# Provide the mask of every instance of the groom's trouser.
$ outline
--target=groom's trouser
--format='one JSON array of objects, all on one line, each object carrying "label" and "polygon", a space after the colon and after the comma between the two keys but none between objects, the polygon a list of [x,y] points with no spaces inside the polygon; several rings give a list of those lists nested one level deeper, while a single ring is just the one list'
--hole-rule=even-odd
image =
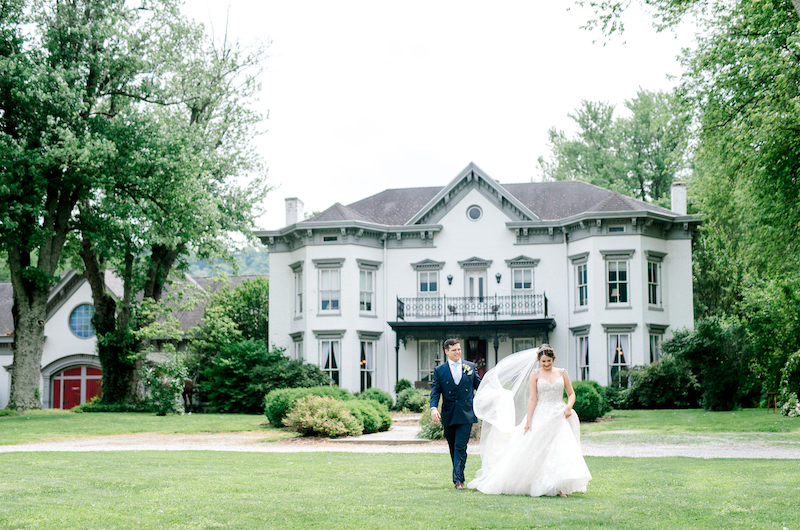
[{"label": "groom's trouser", "polygon": [[445,437],[448,442],[451,458],[453,465],[453,483],[465,482],[464,472],[467,455],[467,446],[472,428],[472,424],[457,424],[443,427]]}]

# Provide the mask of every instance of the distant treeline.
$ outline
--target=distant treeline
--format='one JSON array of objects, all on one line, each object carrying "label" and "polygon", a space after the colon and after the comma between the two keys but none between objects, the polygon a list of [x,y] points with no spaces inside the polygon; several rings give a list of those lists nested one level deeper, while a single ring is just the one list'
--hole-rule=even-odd
[{"label": "distant treeline", "polygon": [[269,272],[269,254],[267,250],[262,250],[252,247],[250,247],[235,253],[239,270],[235,271],[230,264],[217,260],[208,261],[206,260],[191,260],[189,272],[192,276],[199,277],[205,277],[214,276],[222,274],[227,275],[237,275],[241,276],[250,275],[267,275]]}]

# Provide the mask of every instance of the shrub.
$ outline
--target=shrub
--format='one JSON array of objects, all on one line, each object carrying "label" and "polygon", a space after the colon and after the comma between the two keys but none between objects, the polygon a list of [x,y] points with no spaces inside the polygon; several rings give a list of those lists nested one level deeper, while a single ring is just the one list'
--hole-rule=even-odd
[{"label": "shrub", "polygon": [[384,431],[388,430],[391,426],[392,421],[386,406],[377,401],[371,400],[349,400],[344,402],[347,406],[351,413],[359,422],[362,426],[365,434]]},{"label": "shrub", "polygon": [[413,388],[413,387],[410,381],[406,379],[401,379],[396,382],[394,390],[396,395],[399,395],[403,390]]},{"label": "shrub", "polygon": [[131,403],[103,403],[100,398],[96,396],[89,402],[72,408],[70,411],[78,413],[89,412],[156,412],[152,405],[143,402]]},{"label": "shrub", "polygon": [[363,400],[367,399],[377,401],[385,405],[387,409],[391,409],[394,405],[394,401],[390,394],[387,392],[377,388],[370,388],[355,396],[359,399]]},{"label": "shrub", "polygon": [[362,435],[363,427],[351,413],[346,403],[329,396],[310,395],[297,400],[289,413],[284,420],[286,426],[305,435],[323,436],[328,437],[357,436]]},{"label": "shrub", "polygon": [[781,409],[784,416],[795,417],[800,415],[800,404],[797,399],[800,394],[800,350],[789,356],[789,357],[782,371],[782,375],[780,387],[780,391]]},{"label": "shrub", "polygon": [[435,440],[439,440],[444,438],[444,430],[441,422],[435,423],[432,420],[430,414],[430,404],[427,402],[422,411],[419,423],[421,428],[419,433],[417,434],[417,438]]},{"label": "shrub", "polygon": [[613,409],[608,399],[606,387],[601,386],[597,381],[589,380],[584,382],[589,384],[596,390],[601,399],[602,407],[602,412],[601,417],[609,412],[611,412]]},{"label": "shrub", "polygon": [[259,413],[263,410],[265,394],[278,388],[309,387],[317,386],[329,382],[329,378],[319,367],[288,359],[281,348],[270,349],[261,341],[252,339],[223,345],[207,367],[203,370],[198,385],[211,404],[211,409],[216,412],[235,413]]},{"label": "shrub", "polygon": [[625,401],[625,394],[623,393],[623,389],[615,385],[612,385],[607,387],[603,387],[604,393],[609,407],[613,409],[626,409],[628,408]]},{"label": "shrub", "polygon": [[429,391],[418,389],[408,388],[400,392],[400,393],[397,397],[397,403],[396,407],[398,410],[407,409],[414,412],[422,412],[426,403],[429,403],[430,397]]},{"label": "shrub", "polygon": [[21,414],[12,409],[0,409],[0,417],[7,416],[17,416]]},{"label": "shrub", "polygon": [[151,367],[143,367],[140,373],[140,379],[144,385],[146,390],[145,404],[149,406],[160,416],[170,413],[183,413],[184,409],[181,398],[187,373],[185,365],[177,358],[174,357],[164,362],[155,364]]},{"label": "shrub", "polygon": [[629,371],[629,377],[630,387],[624,391],[626,405],[630,408],[660,409],[683,408],[689,408],[698,406],[701,396],[701,389],[695,377],[685,362],[680,362],[672,356],[667,356],[662,359],[645,367],[636,368]]},{"label": "shrub", "polygon": [[590,422],[594,421],[603,415],[603,401],[600,395],[590,383],[583,381],[579,381],[572,383],[576,398],[573,408],[577,413],[581,421]]},{"label": "shrub", "polygon": [[705,410],[732,410],[740,406],[752,390],[755,377],[749,369],[749,345],[742,323],[734,320],[728,321],[713,317],[696,321],[694,330],[677,330],[671,339],[664,342],[662,348],[665,354],[674,356],[678,362],[685,363],[697,378],[702,390],[702,405]]},{"label": "shrub", "polygon": [[322,387],[280,389],[271,391],[265,398],[265,415],[272,425],[279,427],[283,426],[283,420],[297,400],[310,395],[325,396],[329,396],[339,400],[349,400],[353,398],[352,394],[347,390],[331,386],[324,386]]}]

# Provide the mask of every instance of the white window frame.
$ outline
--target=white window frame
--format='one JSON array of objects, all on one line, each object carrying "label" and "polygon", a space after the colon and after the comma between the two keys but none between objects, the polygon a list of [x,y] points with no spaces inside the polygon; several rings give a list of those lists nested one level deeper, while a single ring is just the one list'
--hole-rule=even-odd
[{"label": "white window frame", "polygon": [[363,314],[374,314],[376,309],[375,298],[375,286],[376,276],[375,271],[362,269],[359,269],[359,287],[360,291],[359,296],[359,311]]},{"label": "white window frame", "polygon": [[[440,291],[439,288],[440,284],[439,279],[439,270],[428,270],[426,271],[417,271],[417,289],[420,297],[434,297],[439,296]],[[431,277],[435,279],[435,290],[431,290],[430,287],[432,282],[430,281]],[[423,283],[423,277],[425,280],[424,285],[426,286],[426,290],[422,291]]]},{"label": "white window frame", "polygon": [[302,317],[303,313],[303,273],[302,269],[294,273],[295,287],[295,316]]},{"label": "white window frame", "polygon": [[541,343],[537,338],[533,337],[519,337],[513,339],[513,354],[528,349],[534,348],[541,344]]},{"label": "white window frame", "polygon": [[[630,349],[631,343],[631,334],[626,332],[607,332],[608,339],[609,371],[609,385],[621,385],[618,376],[621,371],[630,368],[631,357],[632,357]],[[621,348],[619,354],[616,348]]]},{"label": "white window frame", "polygon": [[319,365],[323,372],[327,373],[331,379],[331,386],[341,386],[341,339],[324,339],[320,341],[320,361]]},{"label": "white window frame", "polygon": [[661,264],[657,262],[648,260],[647,263],[648,295],[648,305],[658,307],[660,307],[662,302],[661,293]]},{"label": "white window frame", "polygon": [[292,348],[290,351],[289,355],[291,359],[302,361],[304,360],[304,347],[303,342],[304,334],[303,330],[298,332],[288,334],[293,340]]},{"label": "white window frame", "polygon": [[[443,351],[438,340],[418,340],[418,381],[432,382],[433,378],[433,370],[442,362]],[[422,352],[426,349],[426,353]]]},{"label": "white window frame", "polygon": [[376,342],[372,340],[360,340],[360,347],[359,371],[360,381],[360,393],[375,386],[375,356]]},{"label": "white window frame", "polygon": [[[605,275],[604,280],[606,308],[630,308],[632,298],[631,285],[631,263],[634,250],[621,250],[617,251],[601,251],[605,262]],[[620,269],[624,267],[625,281],[621,280]],[[616,286],[616,300],[613,300],[612,294],[614,293]],[[621,301],[623,290],[625,294],[625,300]],[[615,273],[615,280],[611,278],[612,273]]]},{"label": "white window frame", "polygon": [[661,358],[661,343],[663,336],[659,334],[649,333],[649,360],[651,364],[660,360]]},{"label": "white window frame", "polygon": [[[523,268],[512,268],[511,271],[512,295],[520,295],[524,296],[533,294],[534,290],[534,267],[525,267]],[[529,273],[529,281],[525,282],[525,272]],[[518,283],[518,276],[520,281]]]},{"label": "white window frame", "polygon": [[589,347],[589,338],[588,334],[578,334],[576,338],[577,366],[577,379],[580,381],[586,381],[590,380],[590,370]]},{"label": "white window frame", "polygon": [[588,263],[585,262],[575,265],[576,275],[576,307],[580,308],[584,308],[588,307]]},{"label": "white window frame", "polygon": [[[319,311],[322,313],[341,313],[341,270],[337,268],[321,268],[319,271]],[[327,301],[328,307],[324,307]],[[324,289],[327,285],[328,289]]]}]

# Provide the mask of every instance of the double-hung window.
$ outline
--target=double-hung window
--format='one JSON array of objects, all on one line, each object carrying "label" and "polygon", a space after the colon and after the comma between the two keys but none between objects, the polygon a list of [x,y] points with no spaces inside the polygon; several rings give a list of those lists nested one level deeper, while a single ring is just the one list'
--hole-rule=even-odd
[{"label": "double-hung window", "polygon": [[662,266],[663,258],[667,255],[664,253],[648,250],[645,252],[647,259],[647,282],[648,304],[651,309],[663,308],[662,283]]},{"label": "double-hung window", "polygon": [[418,274],[418,278],[419,294],[422,296],[437,296],[439,292],[439,279],[438,281],[439,271],[420,271]]},{"label": "double-hung window", "polygon": [[320,365],[325,373],[329,375],[332,385],[336,386],[340,386],[340,340],[322,340],[320,343]]},{"label": "double-hung window", "polygon": [[588,335],[578,335],[577,337],[578,372],[578,378],[582,381],[587,381],[590,379],[589,358],[589,339]]},{"label": "double-hung window", "polygon": [[328,260],[313,260],[318,270],[318,287],[319,304],[318,308],[321,315],[328,314],[341,314],[341,272],[344,259],[330,259]]},{"label": "double-hung window", "polygon": [[373,386],[375,367],[375,342],[362,340],[360,343],[360,362],[359,366],[360,376],[360,391],[362,392],[370,388]]},{"label": "double-hung window", "polygon": [[359,311],[370,313],[374,312],[374,271],[360,270],[359,274],[360,286],[360,294]]},{"label": "double-hung window", "polygon": [[531,349],[537,346],[538,341],[534,338],[513,338],[513,351],[514,353],[526,350]]},{"label": "double-hung window", "polygon": [[438,341],[426,340],[420,340],[418,343],[418,381],[432,382],[433,378],[433,370],[442,362],[441,353],[443,353],[439,346]]},{"label": "double-hung window", "polygon": [[629,349],[630,343],[630,335],[626,333],[608,333],[609,360],[609,381],[611,386],[621,386],[622,384],[620,377],[620,373],[629,367],[630,357],[630,353]]},{"label": "double-hung window", "polygon": [[299,261],[290,265],[293,271],[294,280],[293,283],[294,297],[293,295],[294,303],[294,314],[295,318],[302,318],[303,314],[303,294],[304,290],[303,275],[303,261]]},{"label": "double-hung window", "polygon": [[512,280],[513,284],[512,295],[529,295],[533,294],[533,268],[520,268],[518,269],[512,269]]},{"label": "double-hung window", "polygon": [[661,348],[664,334],[669,325],[649,323],[647,325],[649,336],[649,362],[652,363],[659,361],[662,357]]},{"label": "double-hung window", "polygon": [[606,266],[606,302],[609,307],[630,307],[630,261],[634,251],[630,250],[628,251],[601,251],[604,257]]},{"label": "double-hung window", "polygon": [[289,334],[293,341],[292,348],[288,353],[290,357],[295,360],[304,361],[304,345],[303,340],[304,332],[300,331],[300,332],[291,333]]},{"label": "double-hung window", "polygon": [[521,255],[513,259],[505,261],[510,270],[511,282],[511,308],[512,314],[518,314],[529,315],[534,313],[541,309],[541,305],[537,307],[536,297],[534,296],[535,288],[535,277],[534,272],[540,260],[523,255]]},{"label": "double-hung window", "polygon": [[575,311],[584,311],[588,309],[588,263],[589,253],[586,252],[569,256],[575,272]]}]

